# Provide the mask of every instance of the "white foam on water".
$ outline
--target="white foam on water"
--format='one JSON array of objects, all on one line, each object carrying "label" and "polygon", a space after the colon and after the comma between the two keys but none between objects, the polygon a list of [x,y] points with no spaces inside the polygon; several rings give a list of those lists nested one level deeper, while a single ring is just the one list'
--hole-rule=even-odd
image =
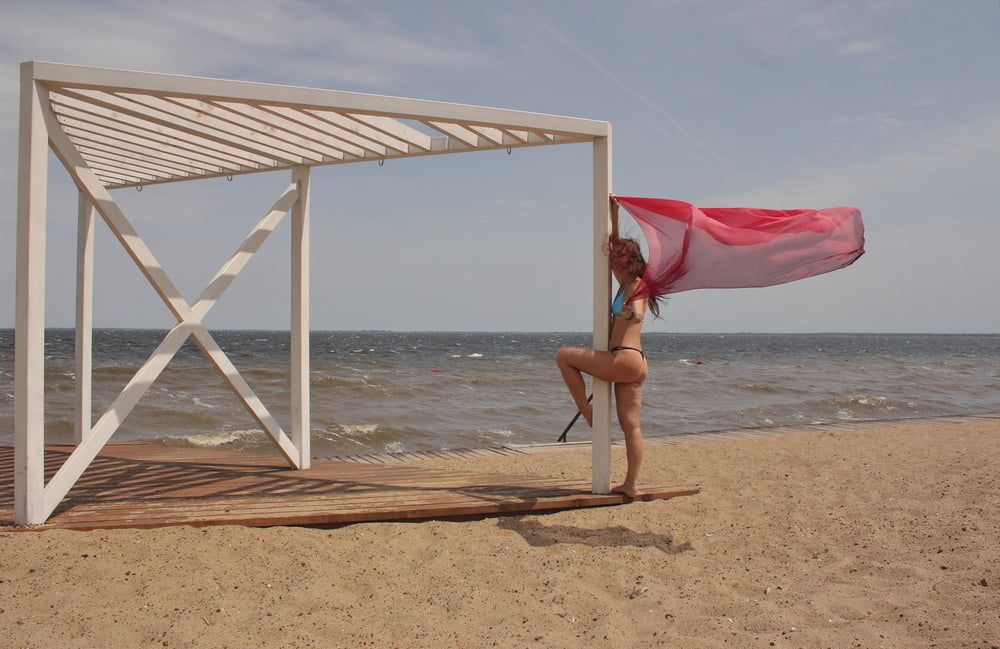
[{"label": "white foam on water", "polygon": [[483,356],[483,354],[479,353],[473,353],[466,356],[469,358],[482,358]]},{"label": "white foam on water", "polygon": [[402,453],[406,451],[405,447],[403,443],[398,441],[394,441],[385,444],[384,449],[384,453]]},{"label": "white foam on water", "polygon": [[339,425],[340,431],[339,431],[348,436],[355,435],[364,435],[374,433],[378,428],[378,424],[365,424],[343,425]]},{"label": "white foam on water", "polygon": [[249,430],[242,430],[218,432],[176,437],[169,436],[162,439],[180,439],[196,446],[205,447],[216,447],[239,442],[263,442],[266,438],[264,432],[258,429],[251,429]]}]

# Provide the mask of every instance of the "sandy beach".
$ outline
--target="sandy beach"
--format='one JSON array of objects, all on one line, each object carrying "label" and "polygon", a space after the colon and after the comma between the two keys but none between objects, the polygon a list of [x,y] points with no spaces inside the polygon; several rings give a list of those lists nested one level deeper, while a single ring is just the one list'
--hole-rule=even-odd
[{"label": "sandy beach", "polygon": [[[699,484],[700,496],[551,514],[456,522],[360,524],[335,529],[214,527],[82,532],[0,533],[0,647],[581,647],[1000,647],[1000,418],[970,417],[834,427],[739,437],[692,437],[674,445],[649,445],[642,478],[648,485]],[[589,475],[589,448],[579,448],[528,455],[422,463],[427,466],[466,466],[482,471],[551,475]],[[624,449],[614,448],[616,476],[624,469]]]}]

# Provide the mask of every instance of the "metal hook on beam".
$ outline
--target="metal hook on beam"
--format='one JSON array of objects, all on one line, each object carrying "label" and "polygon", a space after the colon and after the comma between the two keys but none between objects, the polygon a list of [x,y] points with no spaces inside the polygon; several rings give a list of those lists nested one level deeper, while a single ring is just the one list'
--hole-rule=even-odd
[{"label": "metal hook on beam", "polygon": [[226,178],[228,182],[232,182],[233,178],[233,176],[234,175],[230,174],[226,176]]},{"label": "metal hook on beam", "polygon": [[507,155],[511,155],[512,151],[512,147],[508,146],[506,151]]},{"label": "metal hook on beam", "polygon": [[141,192],[143,190],[143,186],[140,184],[141,185],[137,185],[136,188],[137,192]]},{"label": "metal hook on beam", "polygon": [[378,159],[378,164],[380,167],[384,166],[385,159],[381,159],[379,161]]}]

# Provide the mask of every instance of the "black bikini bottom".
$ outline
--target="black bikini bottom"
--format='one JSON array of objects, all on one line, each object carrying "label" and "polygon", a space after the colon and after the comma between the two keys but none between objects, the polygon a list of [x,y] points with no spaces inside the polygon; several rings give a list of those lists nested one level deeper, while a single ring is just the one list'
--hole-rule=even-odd
[{"label": "black bikini bottom", "polygon": [[632,347],[626,346],[619,346],[610,350],[612,353],[621,350],[629,350],[636,351],[645,359],[644,353],[640,349]]}]

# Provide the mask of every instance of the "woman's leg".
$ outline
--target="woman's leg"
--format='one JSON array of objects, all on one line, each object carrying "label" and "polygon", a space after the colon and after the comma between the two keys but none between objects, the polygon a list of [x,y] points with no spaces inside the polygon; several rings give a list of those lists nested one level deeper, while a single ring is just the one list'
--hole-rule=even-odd
[{"label": "woman's leg", "polygon": [[556,355],[556,362],[569,391],[578,409],[589,425],[592,425],[592,408],[587,399],[585,382],[580,370],[573,366],[573,360],[578,356],[578,352],[589,351],[579,348],[561,348]]},{"label": "woman's leg", "polygon": [[610,490],[614,493],[621,493],[634,498],[637,494],[637,481],[643,458],[643,443],[640,426],[642,382],[615,383],[615,395],[618,419],[624,435],[627,455],[627,472],[624,482]]},{"label": "woman's leg", "polygon": [[592,425],[592,408],[587,401],[586,388],[582,373],[586,373],[596,378],[610,382],[625,381],[634,381],[645,375],[645,362],[637,352],[628,351],[617,354],[605,351],[597,351],[589,349],[568,347],[559,349],[556,355],[556,362],[578,409],[584,416],[588,423]]}]

